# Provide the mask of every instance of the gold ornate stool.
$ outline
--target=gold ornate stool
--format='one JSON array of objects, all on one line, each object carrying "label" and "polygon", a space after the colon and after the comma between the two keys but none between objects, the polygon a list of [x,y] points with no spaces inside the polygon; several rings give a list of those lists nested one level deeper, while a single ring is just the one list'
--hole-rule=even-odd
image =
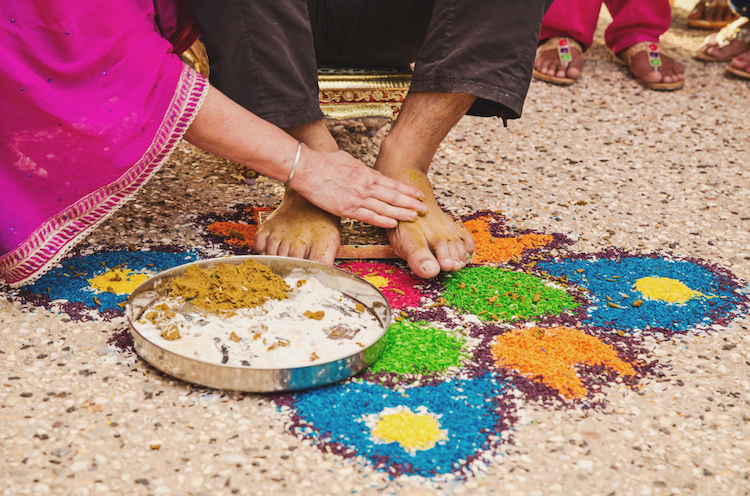
[{"label": "gold ornate stool", "polygon": [[344,119],[378,117],[393,119],[397,117],[401,106],[408,91],[411,80],[411,71],[408,67],[401,69],[354,69],[322,68],[318,70],[319,92],[320,107],[326,116],[335,119]]}]

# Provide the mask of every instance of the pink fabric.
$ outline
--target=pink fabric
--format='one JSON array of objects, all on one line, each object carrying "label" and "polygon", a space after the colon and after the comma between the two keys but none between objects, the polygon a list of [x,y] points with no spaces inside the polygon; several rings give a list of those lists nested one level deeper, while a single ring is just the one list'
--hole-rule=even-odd
[{"label": "pink fabric", "polygon": [[605,43],[616,54],[640,41],[651,41],[658,42],[659,38],[669,27],[671,20],[671,8],[668,0],[555,0],[544,17],[540,39],[542,40],[558,36],[573,37],[587,48],[592,44],[602,3],[605,3],[613,18],[613,22],[605,30]]},{"label": "pink fabric", "polygon": [[[13,284],[31,281],[134,193],[161,164],[190,124],[208,88],[205,79],[187,68],[173,52],[173,45],[161,36],[155,18],[156,11],[152,0],[122,0],[105,2],[92,0],[58,0],[50,1],[0,1],[0,185],[0,277]],[[192,19],[166,13],[163,18],[172,23],[171,34],[184,45],[192,31]]]}]

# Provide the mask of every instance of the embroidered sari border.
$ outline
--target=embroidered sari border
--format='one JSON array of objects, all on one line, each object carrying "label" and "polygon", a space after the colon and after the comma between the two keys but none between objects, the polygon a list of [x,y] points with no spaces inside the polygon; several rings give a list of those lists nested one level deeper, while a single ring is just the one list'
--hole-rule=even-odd
[{"label": "embroidered sari border", "polygon": [[176,91],[165,113],[161,124],[151,144],[139,161],[116,180],[87,195],[45,222],[20,245],[0,258],[0,272],[11,287],[18,287],[32,282],[40,277],[95,228],[128,201],[161,167],[167,160],[196,116],[208,92],[209,84],[205,77],[185,65],[181,73]]}]

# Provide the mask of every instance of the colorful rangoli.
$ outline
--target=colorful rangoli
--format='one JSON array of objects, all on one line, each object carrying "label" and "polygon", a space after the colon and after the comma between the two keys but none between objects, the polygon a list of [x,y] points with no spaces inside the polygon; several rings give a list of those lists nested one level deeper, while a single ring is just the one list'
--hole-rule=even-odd
[{"label": "colorful rangoli", "polygon": [[[501,445],[511,442],[519,406],[529,401],[583,408],[598,408],[611,385],[635,386],[660,366],[655,360],[643,360],[642,338],[651,335],[663,341],[675,333],[716,332],[748,308],[748,285],[726,270],[708,262],[661,253],[637,254],[615,249],[595,254],[574,253],[564,235],[512,231],[501,215],[484,211],[462,219],[478,244],[473,263],[460,271],[428,282],[418,279],[399,261],[344,261],[338,266],[359,275],[380,289],[394,308],[395,320],[385,336],[385,352],[377,363],[354,379],[319,389],[269,398],[288,419],[289,433],[309,440],[320,449],[367,464],[392,476],[418,476],[440,479],[465,478],[494,462]],[[201,219],[211,254],[201,252],[116,250],[69,257],[35,283],[12,293],[25,301],[63,312],[76,319],[113,318],[122,314],[126,295],[153,273],[203,257],[215,256],[217,247],[224,253],[250,253],[257,222],[252,208],[240,207],[223,218]]]}]

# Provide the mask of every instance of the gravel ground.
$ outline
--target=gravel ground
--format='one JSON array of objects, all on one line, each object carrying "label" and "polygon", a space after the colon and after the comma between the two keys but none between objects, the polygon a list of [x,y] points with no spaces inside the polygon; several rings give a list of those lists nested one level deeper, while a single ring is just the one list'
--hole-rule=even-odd
[{"label": "gravel ground", "polygon": [[[646,339],[647,352],[664,366],[664,377],[645,380],[638,391],[619,386],[607,389],[605,406],[591,410],[524,404],[513,444],[506,445],[485,472],[462,482],[436,483],[413,477],[393,480],[361,464],[321,452],[285,431],[285,416],[262,396],[198,389],[158,373],[134,355],[121,353],[106,341],[125,324],[121,320],[80,322],[14,301],[0,287],[0,494],[142,495],[179,494],[414,494],[749,495],[750,487],[750,319],[747,315],[708,336],[678,336],[666,342]],[[689,58],[705,33],[686,30],[683,19],[690,2],[677,1],[674,25],[663,42],[687,68],[685,89],[669,94],[644,90],[607,54],[599,31],[596,45],[586,54],[585,77],[571,88],[533,82],[523,118],[504,130],[499,120],[465,117],[440,147],[431,176],[439,198],[448,209],[460,214],[486,209],[503,211],[514,226],[546,233],[563,233],[577,241],[576,251],[597,251],[612,245],[641,253],[654,249],[713,261],[745,280],[750,280],[750,178],[745,157],[750,126],[748,82],[726,76],[722,64],[702,64]],[[199,215],[222,212],[238,202],[274,206],[279,200],[280,184],[262,178],[248,187],[236,166],[182,143],[169,164],[126,206],[85,242],[90,246],[113,245],[202,247],[205,242],[192,221]],[[344,148],[370,164],[387,128],[370,138],[356,122],[333,123],[331,127]]]}]

